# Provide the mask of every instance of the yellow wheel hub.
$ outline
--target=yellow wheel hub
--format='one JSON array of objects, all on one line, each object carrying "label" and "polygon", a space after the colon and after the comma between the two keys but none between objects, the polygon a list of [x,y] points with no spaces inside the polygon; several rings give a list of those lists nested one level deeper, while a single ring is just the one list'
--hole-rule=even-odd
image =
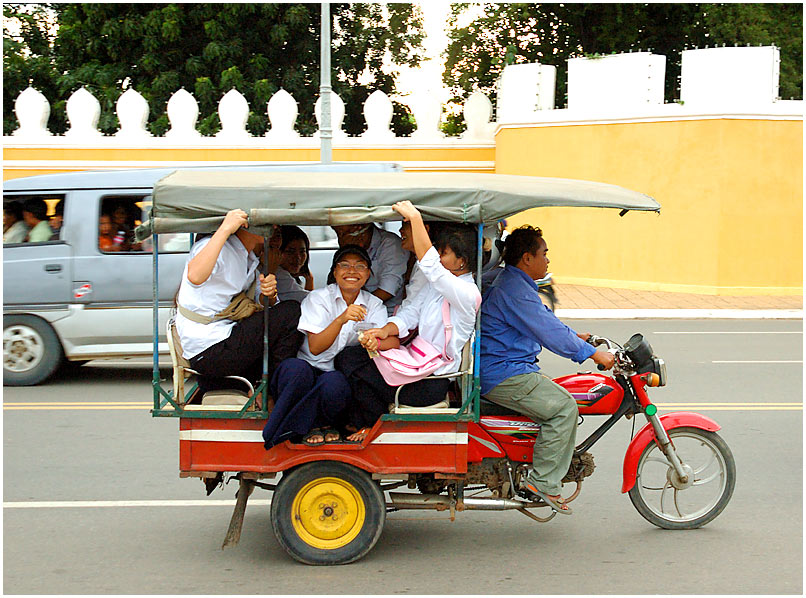
[{"label": "yellow wheel hub", "polygon": [[340,478],[328,477],[313,480],[300,489],[294,498],[292,506],[292,521],[294,529],[301,539],[314,548],[329,550],[336,549],[348,544],[358,535],[363,527],[366,515],[364,502],[360,494],[352,484]]}]

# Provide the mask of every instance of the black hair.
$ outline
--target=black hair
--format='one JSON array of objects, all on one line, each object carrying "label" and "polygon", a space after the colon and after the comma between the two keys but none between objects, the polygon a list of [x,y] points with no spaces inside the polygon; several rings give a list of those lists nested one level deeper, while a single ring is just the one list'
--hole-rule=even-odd
[{"label": "black hair", "polygon": [[23,204],[22,210],[31,213],[37,220],[42,221],[47,218],[47,204],[42,198],[28,198]]},{"label": "black hair", "polygon": [[527,253],[534,255],[539,251],[541,244],[545,242],[542,236],[541,228],[525,225],[516,229],[509,234],[505,240],[503,256],[507,265],[515,266],[520,262],[524,254]]},{"label": "black hair", "polygon": [[467,267],[471,272],[475,272],[477,268],[477,231],[475,225],[455,224],[445,224],[441,228],[434,244],[435,248],[440,252],[449,247],[457,257],[465,261]]},{"label": "black hair", "polygon": [[64,199],[60,199],[56,204],[54,208],[54,214],[57,215],[63,216],[64,214]]},{"label": "black hair", "polygon": [[291,242],[302,239],[304,242],[306,253],[306,259],[301,268],[301,272],[307,272],[309,267],[310,251],[310,242],[308,237],[304,231],[297,226],[291,225],[280,225],[280,229],[282,241],[281,240],[280,252],[284,251]]},{"label": "black hair", "polygon": [[8,202],[4,202],[4,212],[6,212],[14,217],[16,221],[20,221],[23,219],[22,212],[22,204],[17,201],[10,201]]},{"label": "black hair", "polygon": [[369,255],[365,249],[357,245],[345,245],[345,246],[337,250],[334,255],[329,273],[327,279],[326,284],[333,284],[336,282],[334,274],[337,263],[346,255],[355,255],[357,256],[366,263],[371,272],[372,263]]},{"label": "black hair", "polygon": [[306,251],[309,251],[310,247],[310,243],[308,237],[304,231],[297,226],[289,225],[280,225],[280,229],[282,240],[280,248],[281,251],[285,249],[289,243],[301,239],[305,242]]}]

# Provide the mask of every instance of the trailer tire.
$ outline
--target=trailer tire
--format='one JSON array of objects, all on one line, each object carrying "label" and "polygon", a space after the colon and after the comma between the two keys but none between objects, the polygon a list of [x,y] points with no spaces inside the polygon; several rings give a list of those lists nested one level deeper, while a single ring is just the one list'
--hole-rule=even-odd
[{"label": "trailer tire", "polygon": [[11,315],[3,317],[4,328],[3,337],[4,359],[3,382],[4,386],[27,386],[39,384],[51,376],[62,363],[64,355],[60,341],[54,330],[46,321],[34,316],[26,315]]},{"label": "trailer tire", "polygon": [[296,560],[310,565],[333,565],[354,562],[368,553],[379,539],[385,522],[386,510],[383,492],[367,473],[347,464],[331,461],[319,461],[300,466],[283,476],[272,499],[271,508],[272,527],[280,545]]}]

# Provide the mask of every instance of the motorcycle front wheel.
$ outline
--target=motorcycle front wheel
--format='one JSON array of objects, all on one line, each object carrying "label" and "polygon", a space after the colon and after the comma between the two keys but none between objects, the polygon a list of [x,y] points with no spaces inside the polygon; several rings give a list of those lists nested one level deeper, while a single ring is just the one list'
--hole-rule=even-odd
[{"label": "motorcycle front wheel", "polygon": [[651,523],[664,529],[693,529],[701,527],[716,518],[726,507],[734,490],[736,475],[735,461],[729,447],[717,433],[694,428],[682,427],[667,431],[677,453],[690,475],[685,483],[681,482],[674,469],[656,443],[652,442],[645,448],[638,462],[636,483],[629,492],[630,499],[639,513]]}]

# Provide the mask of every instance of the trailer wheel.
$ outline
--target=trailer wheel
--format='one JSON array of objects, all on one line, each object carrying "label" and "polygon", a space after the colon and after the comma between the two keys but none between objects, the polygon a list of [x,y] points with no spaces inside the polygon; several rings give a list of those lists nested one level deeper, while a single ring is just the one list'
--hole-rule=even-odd
[{"label": "trailer wheel", "polygon": [[58,337],[52,327],[45,321],[35,316],[23,315],[4,316],[3,342],[4,356],[3,385],[8,386],[26,386],[38,384],[52,375],[63,361],[63,350]]},{"label": "trailer wheel", "polygon": [[362,558],[375,545],[382,531],[386,515],[385,501],[381,489],[366,472],[339,462],[320,461],[304,465],[283,476],[271,502],[271,523],[279,543],[293,558],[303,563],[315,565],[346,564]]}]

